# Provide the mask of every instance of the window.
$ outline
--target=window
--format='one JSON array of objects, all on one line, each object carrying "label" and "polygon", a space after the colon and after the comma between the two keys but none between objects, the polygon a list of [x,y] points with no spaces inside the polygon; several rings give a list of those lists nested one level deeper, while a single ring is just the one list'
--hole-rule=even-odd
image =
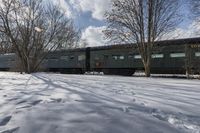
[{"label": "window", "polygon": [[196,57],[200,57],[200,52],[196,52],[195,55]]},{"label": "window", "polygon": [[44,59],[43,62],[46,62],[44,63],[48,62],[48,59]]},{"label": "window", "polygon": [[74,56],[70,56],[70,59],[73,60],[74,58]]},{"label": "window", "polygon": [[104,55],[104,59],[108,59],[110,57],[108,55]]},{"label": "window", "polygon": [[49,61],[58,61],[58,58],[56,57],[49,57]]},{"label": "window", "polygon": [[78,61],[81,61],[85,60],[85,55],[79,55],[78,57]]},{"label": "window", "polygon": [[163,58],[165,56],[162,54],[154,54],[153,53],[152,58]]},{"label": "window", "polygon": [[100,58],[98,57],[93,58],[96,60],[100,60]]},{"label": "window", "polygon": [[58,59],[54,58],[48,60],[52,61],[58,61]]},{"label": "window", "polygon": [[134,58],[137,59],[141,59],[141,55],[135,55]]},{"label": "window", "polygon": [[178,58],[185,57],[185,53],[172,53],[171,52],[170,57],[174,58]]},{"label": "window", "polygon": [[115,60],[124,60],[126,58],[122,55],[114,55],[111,57]]},{"label": "window", "polygon": [[65,61],[69,60],[69,56],[61,56],[60,59],[63,60],[67,60]]},{"label": "window", "polygon": [[114,56],[113,54],[112,58],[115,60],[119,59],[118,58],[118,56]]},{"label": "window", "polygon": [[130,59],[134,58],[134,55],[130,54],[131,55],[128,55],[129,60]]},{"label": "window", "polygon": [[123,56],[119,56],[120,61],[121,60],[124,60],[126,58]]},{"label": "window", "polygon": [[1,55],[15,55],[15,53],[6,53],[4,54],[0,54]]},{"label": "window", "polygon": [[16,59],[11,59],[13,58],[9,59],[10,62],[14,62],[15,60]]}]

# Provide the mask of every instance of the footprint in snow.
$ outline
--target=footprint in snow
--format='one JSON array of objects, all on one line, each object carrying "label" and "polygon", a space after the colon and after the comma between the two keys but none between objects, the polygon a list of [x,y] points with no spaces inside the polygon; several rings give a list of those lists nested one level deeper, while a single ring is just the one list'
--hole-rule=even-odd
[{"label": "footprint in snow", "polygon": [[168,121],[169,114],[167,114],[158,109],[153,108],[151,111],[152,116],[159,120],[164,121]]},{"label": "footprint in snow", "polygon": [[14,101],[20,99],[18,98],[10,98],[12,99],[8,99],[8,101]]},{"label": "footprint in snow", "polygon": [[27,105],[19,107],[15,108],[17,109],[22,109],[31,108],[33,106]]},{"label": "footprint in snow", "polygon": [[26,100],[24,100],[17,102],[16,105],[17,105],[27,102]]},{"label": "footprint in snow", "polygon": [[36,93],[36,95],[43,96],[51,96],[46,94],[41,93]]},{"label": "footprint in snow", "polygon": [[12,116],[7,116],[2,119],[0,119],[0,126],[4,126],[8,124],[7,123],[11,120]]},{"label": "footprint in snow", "polygon": [[34,106],[40,103],[41,102],[43,101],[41,100],[35,100],[37,101],[33,101],[32,103],[29,103]]},{"label": "footprint in snow", "polygon": [[180,117],[180,118],[174,115],[167,114],[163,114],[165,113],[158,111],[154,111],[156,112],[152,113],[152,116],[159,120],[164,121],[170,123],[170,124],[175,126],[179,128],[186,129],[191,132],[198,133],[199,133],[199,130],[200,128],[198,124],[194,124]]},{"label": "footprint in snow", "polygon": [[0,133],[17,133],[17,132],[19,129],[19,127],[17,127],[12,129],[6,130]]},{"label": "footprint in snow", "polygon": [[122,111],[125,113],[129,113],[130,112],[129,107],[122,107]]},{"label": "footprint in snow", "polygon": [[90,103],[97,104],[102,102],[95,101],[83,100],[74,100],[77,102],[86,103]]},{"label": "footprint in snow", "polygon": [[136,93],[132,92],[131,93],[132,95],[136,95]]},{"label": "footprint in snow", "polygon": [[49,98],[53,101],[51,102],[59,103],[63,100],[60,98],[55,99],[57,98]]},{"label": "footprint in snow", "polygon": [[19,93],[26,94],[30,94],[27,92],[21,92]]},{"label": "footprint in snow", "polygon": [[145,103],[139,103],[143,106],[146,106]]},{"label": "footprint in snow", "polygon": [[167,117],[163,115],[159,114],[153,114],[151,115],[159,120],[163,121],[167,121]]},{"label": "footprint in snow", "polygon": [[[20,107],[15,108],[18,109],[30,108],[42,102],[42,100],[35,100],[37,101],[30,102],[29,105],[22,106]],[[20,104],[25,102],[27,101],[22,101],[20,102],[18,103]]]}]

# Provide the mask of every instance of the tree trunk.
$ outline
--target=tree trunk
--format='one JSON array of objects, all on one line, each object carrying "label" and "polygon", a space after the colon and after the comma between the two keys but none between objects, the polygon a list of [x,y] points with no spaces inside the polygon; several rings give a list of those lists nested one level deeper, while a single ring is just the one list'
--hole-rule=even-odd
[{"label": "tree trunk", "polygon": [[187,79],[190,79],[190,70],[187,66],[186,71],[186,75]]},{"label": "tree trunk", "polygon": [[29,59],[27,57],[27,74],[30,74],[31,72]]},{"label": "tree trunk", "polygon": [[150,63],[146,62],[145,64],[144,62],[145,75],[146,77],[150,77],[151,75],[150,67]]}]

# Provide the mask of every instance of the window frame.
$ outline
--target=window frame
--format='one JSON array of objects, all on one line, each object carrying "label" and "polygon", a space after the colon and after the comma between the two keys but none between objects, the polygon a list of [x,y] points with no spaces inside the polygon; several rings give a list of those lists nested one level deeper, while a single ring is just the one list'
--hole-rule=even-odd
[{"label": "window frame", "polygon": [[112,59],[116,61],[117,60],[125,60],[125,56],[123,55],[112,55]]},{"label": "window frame", "polygon": [[195,52],[195,57],[200,57],[200,52]]},{"label": "window frame", "polygon": [[175,53],[170,53],[169,57],[170,55],[170,58],[185,58],[186,56],[186,54],[182,52],[179,52]]},{"label": "window frame", "polygon": [[142,59],[142,56],[139,54],[135,55],[134,54],[134,59]]},{"label": "window frame", "polygon": [[86,56],[83,54],[78,56],[78,61],[82,61],[86,60]]},{"label": "window frame", "polygon": [[157,54],[152,54],[151,57],[153,59],[160,59],[164,58],[164,54],[160,53],[155,53]]},{"label": "window frame", "polygon": [[61,56],[60,59],[62,60],[69,61],[69,56],[65,55],[67,56]]}]

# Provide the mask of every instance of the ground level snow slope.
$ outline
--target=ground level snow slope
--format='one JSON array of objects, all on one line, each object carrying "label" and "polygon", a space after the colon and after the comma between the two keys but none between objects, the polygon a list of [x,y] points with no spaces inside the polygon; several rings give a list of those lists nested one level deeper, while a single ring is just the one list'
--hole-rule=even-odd
[{"label": "ground level snow slope", "polygon": [[6,73],[0,72],[0,133],[200,133],[200,80],[194,80],[175,79],[159,78],[129,77],[111,76],[77,75],[70,75],[52,74],[38,73],[30,75],[23,75],[16,73]]}]

